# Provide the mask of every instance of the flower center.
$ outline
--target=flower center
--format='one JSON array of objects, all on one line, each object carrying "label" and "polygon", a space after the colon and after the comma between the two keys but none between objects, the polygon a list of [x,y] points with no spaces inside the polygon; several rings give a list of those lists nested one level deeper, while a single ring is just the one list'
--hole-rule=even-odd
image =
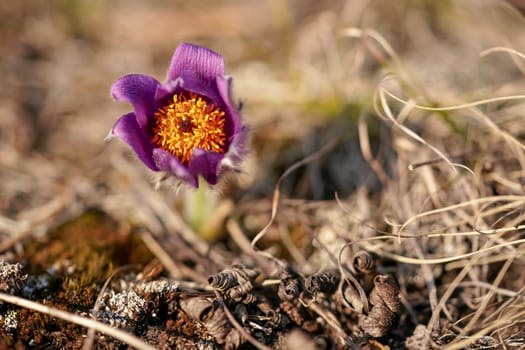
[{"label": "flower center", "polygon": [[151,141],[161,148],[169,152],[179,159],[185,165],[189,164],[194,148],[201,148],[207,151],[211,151],[221,153],[225,153],[225,143],[226,137],[224,129],[225,120],[224,116],[225,112],[221,110],[211,103],[208,103],[199,96],[192,93],[188,95],[181,93],[173,96],[173,102],[157,110],[154,115],[156,123],[153,129],[154,135]]}]

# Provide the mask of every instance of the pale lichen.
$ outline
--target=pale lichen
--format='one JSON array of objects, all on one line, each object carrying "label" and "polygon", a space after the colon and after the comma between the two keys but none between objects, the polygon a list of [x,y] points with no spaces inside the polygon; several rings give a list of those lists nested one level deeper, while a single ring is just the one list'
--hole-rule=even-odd
[{"label": "pale lichen", "polygon": [[18,318],[18,314],[16,310],[9,310],[4,314],[0,314],[0,323],[4,331],[9,333],[13,333],[18,330],[19,325]]}]

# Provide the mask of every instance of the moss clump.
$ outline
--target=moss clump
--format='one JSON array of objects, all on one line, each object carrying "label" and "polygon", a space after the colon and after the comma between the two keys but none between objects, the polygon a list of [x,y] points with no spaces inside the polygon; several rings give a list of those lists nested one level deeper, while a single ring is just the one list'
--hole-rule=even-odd
[{"label": "moss clump", "polygon": [[[46,241],[31,241],[25,249],[25,268],[30,275],[22,294],[26,297],[45,304],[52,299],[52,307],[73,312],[90,312],[94,305],[103,284],[118,265],[143,264],[152,259],[152,255],[133,232],[121,229],[111,218],[95,210],[91,210],[57,228]],[[24,309],[18,309],[18,330],[11,335],[9,345],[21,344],[36,346],[50,344],[59,348],[76,348],[82,345],[76,343],[85,333],[85,329],[46,315]]]}]

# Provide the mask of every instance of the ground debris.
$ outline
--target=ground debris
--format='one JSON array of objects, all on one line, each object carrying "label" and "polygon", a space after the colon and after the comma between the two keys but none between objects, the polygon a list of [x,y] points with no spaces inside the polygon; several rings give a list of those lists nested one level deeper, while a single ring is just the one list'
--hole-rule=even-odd
[{"label": "ground debris", "polygon": [[361,328],[367,333],[374,337],[382,337],[388,332],[393,325],[396,317],[400,311],[399,288],[394,278],[390,275],[376,275],[374,278],[374,287],[369,296],[369,301],[371,305],[370,313],[361,320],[360,324]]},{"label": "ground debris", "polygon": [[181,309],[194,320],[203,324],[206,330],[207,334],[213,338],[217,344],[224,344],[226,350],[233,350],[238,348],[244,341],[242,336],[237,329],[234,329],[225,314],[219,303],[209,298],[195,297],[194,298],[184,299],[180,302]]},{"label": "ground debris", "polygon": [[[365,292],[366,307],[350,308],[342,294],[354,288],[342,280],[340,272],[336,270],[322,271],[304,276],[293,267],[284,263],[276,276],[263,276],[255,269],[236,264],[209,277],[208,281],[215,291],[224,297],[224,306],[212,296],[184,298],[180,301],[181,308],[190,318],[204,326],[207,334],[219,344],[224,344],[229,349],[236,349],[240,344],[251,341],[242,334],[246,333],[263,344],[271,345],[293,330],[305,332],[314,336],[333,338],[333,342],[339,347],[349,346],[350,339],[363,335],[378,337],[385,336],[394,325],[400,310],[399,288],[393,275],[377,274],[375,267],[377,263],[371,254],[364,252],[358,252],[351,263],[355,266],[344,273],[346,278],[350,277],[362,284],[357,286]],[[234,325],[227,319],[226,307],[239,324]],[[340,326],[333,317],[345,321]],[[372,286],[365,285],[372,280]],[[279,283],[268,283],[275,280]]]},{"label": "ground debris", "polygon": [[23,288],[28,277],[28,275],[24,271],[23,266],[19,263],[9,263],[2,261],[0,263],[0,291],[8,293],[13,294],[17,292]]},{"label": "ground debris", "polygon": [[256,269],[251,269],[235,263],[230,269],[225,269],[217,274],[213,275],[208,278],[208,282],[211,286],[222,294],[235,301],[240,301],[246,304],[249,304],[255,301],[256,297],[252,294],[254,279],[261,273]]},{"label": "ground debris", "polygon": [[171,304],[176,302],[176,296],[178,292],[178,284],[163,279],[151,281],[142,281],[122,282],[120,286],[115,289],[111,288],[106,291],[102,297],[99,311],[95,312],[97,318],[102,321],[120,328],[124,328],[136,333],[141,331],[145,324],[152,323],[162,322],[162,319],[171,314],[177,307]]}]

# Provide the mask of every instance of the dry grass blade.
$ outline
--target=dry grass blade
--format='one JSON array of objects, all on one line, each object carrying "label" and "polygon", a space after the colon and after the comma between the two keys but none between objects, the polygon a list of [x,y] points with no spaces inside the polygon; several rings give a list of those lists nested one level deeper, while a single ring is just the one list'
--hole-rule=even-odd
[{"label": "dry grass blade", "polygon": [[[404,66],[399,56],[395,50],[385,38],[378,31],[371,29],[363,29],[354,27],[352,28],[346,28],[340,31],[339,35],[345,37],[358,38],[363,39],[367,39],[371,38],[382,48],[393,61],[395,65],[396,71],[404,75],[408,80],[413,81],[408,71]],[[381,60],[380,63],[385,64],[385,60]],[[374,51],[374,49],[369,47],[369,50]]]},{"label": "dry grass blade", "polygon": [[[491,103],[511,101],[521,100],[525,100],[525,95],[514,95],[494,97],[456,105],[451,106],[439,107],[433,107],[416,104],[411,101],[402,99],[386,89],[381,87],[379,91],[381,95],[385,96],[386,95],[400,103],[407,105],[413,108],[422,110],[431,111],[451,111],[474,107]],[[381,100],[386,100],[383,96]],[[384,103],[381,105],[384,106]]]},{"label": "dry grass blade", "polygon": [[524,73],[525,75],[525,67],[522,61],[517,61],[519,60],[515,59],[516,56],[520,58],[525,60],[525,54],[522,53],[514,49],[505,47],[495,47],[488,49],[481,52],[480,55],[482,57],[487,56],[493,53],[504,52],[509,54],[518,68],[519,68],[523,75]]},{"label": "dry grass blade", "polygon": [[365,159],[369,164],[383,185],[387,184],[389,177],[378,161],[373,157],[372,152],[370,146],[370,141],[368,135],[367,124],[363,117],[359,117],[358,126],[359,140],[361,151]]},{"label": "dry grass blade", "polygon": [[[450,212],[458,210],[458,209],[471,206],[474,207],[479,204],[491,203],[504,202],[509,202],[514,207],[523,205],[525,201],[525,196],[521,196],[509,195],[505,196],[503,195],[501,196],[493,196],[487,197],[477,198],[467,201],[428,211],[412,216],[401,225],[398,232],[399,235],[402,235],[406,228],[410,225],[420,220],[425,217],[438,214],[445,212]],[[498,232],[499,229],[495,229],[489,232],[482,232],[479,230],[475,232],[486,234],[490,234],[493,233]],[[519,227],[510,228],[510,230],[518,228],[519,230],[521,226],[517,226]]]},{"label": "dry grass blade", "polygon": [[[511,325],[518,323],[523,323],[523,319],[525,318],[525,309],[522,304],[521,307],[515,308],[512,313],[507,313],[500,319],[488,325],[482,329],[475,333],[463,339],[452,343],[444,347],[444,349],[449,350],[458,350],[467,348],[467,346],[472,344],[476,340],[498,329]],[[522,340],[517,348],[522,349],[524,345]]]},{"label": "dry grass blade", "polygon": [[[468,334],[478,323],[480,319],[486,310],[488,305],[492,300],[495,293],[492,288],[483,298],[475,313],[471,318],[466,326],[462,330],[459,336],[461,336],[464,334]],[[512,264],[516,256],[515,254],[506,260],[498,274],[492,284],[496,289],[500,284],[508,270]]]},{"label": "dry grass blade", "polygon": [[[400,262],[407,264],[421,265],[425,265],[442,264],[446,263],[460,260],[480,255],[485,257],[485,254],[503,247],[507,247],[515,245],[519,245],[525,243],[525,239],[519,239],[517,240],[509,241],[496,245],[481,249],[471,252],[450,257],[438,258],[413,258],[387,252],[382,252],[372,248],[371,250],[378,254],[379,254],[394,260]],[[520,252],[525,253],[525,247],[524,247],[517,251]]]},{"label": "dry grass blade", "polygon": [[338,141],[337,139],[333,139],[322,147],[320,150],[297,162],[292,165],[281,175],[277,181],[273,194],[271,216],[269,221],[257,235],[252,239],[251,246],[255,247],[257,243],[266,233],[273,223],[276,217],[279,208],[280,200],[280,186],[283,180],[291,173],[297,169],[321,157],[329,151],[336,145]]},{"label": "dry grass blade", "polygon": [[[399,115],[395,117],[388,103],[386,96],[394,95],[387,91],[381,84],[378,89],[378,96],[380,104],[377,103],[377,99],[374,95],[374,108],[378,114],[389,120],[401,130],[409,136],[424,145],[430,148],[435,154],[441,158],[448,164],[455,174],[457,174],[457,170],[452,161],[436,147],[430,144],[416,133],[400,123],[397,119],[402,119],[402,116],[408,115],[412,109],[418,106],[411,101],[406,101],[399,99],[398,102],[402,102],[404,106]],[[381,109],[378,107],[381,106]]]},{"label": "dry grass blade", "polygon": [[[490,129],[494,131],[497,135],[501,136],[505,141],[509,143],[512,149],[521,149],[521,152],[517,154],[523,161],[524,154],[522,153],[525,149],[525,145],[518,140],[508,132],[502,130],[486,115],[479,110],[475,108],[469,108],[470,112],[471,111],[490,127]],[[525,99],[525,96],[522,97]]]}]

